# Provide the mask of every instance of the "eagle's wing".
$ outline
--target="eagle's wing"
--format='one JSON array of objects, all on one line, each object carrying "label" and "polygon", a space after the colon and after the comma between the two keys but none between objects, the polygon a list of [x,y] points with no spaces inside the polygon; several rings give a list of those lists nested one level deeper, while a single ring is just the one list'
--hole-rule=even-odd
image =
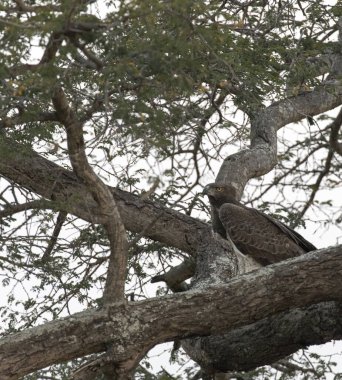
[{"label": "eagle's wing", "polygon": [[316,248],[297,233],[274,219],[254,209],[248,208],[242,205],[227,203],[221,206],[219,210],[219,217],[223,226],[238,249],[243,253],[249,255],[265,264],[276,262],[299,255]]},{"label": "eagle's wing", "polygon": [[313,244],[308,241],[302,236],[297,232],[291,228],[287,226],[278,220],[275,219],[257,210],[253,210],[259,213],[276,225],[281,230],[287,235],[301,247],[306,251],[304,252],[309,252],[317,249]]}]

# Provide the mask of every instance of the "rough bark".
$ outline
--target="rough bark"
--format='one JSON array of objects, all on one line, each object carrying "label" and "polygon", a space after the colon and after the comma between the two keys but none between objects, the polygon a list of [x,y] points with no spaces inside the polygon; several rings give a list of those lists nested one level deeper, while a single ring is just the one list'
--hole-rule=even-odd
[{"label": "rough bark", "polygon": [[69,157],[71,163],[74,171],[79,179],[87,186],[89,192],[99,206],[99,211],[104,219],[103,225],[105,229],[109,242],[110,252],[109,261],[103,297],[103,302],[108,303],[124,299],[128,256],[128,244],[126,231],[121,219],[121,216],[113,196],[109,188],[96,174],[88,161],[83,133],[83,123],[79,121],[76,115],[69,104],[63,89],[57,86],[53,93],[52,100],[60,122],[64,125],[66,131]]},{"label": "rough bark", "polygon": [[[250,148],[229,156],[225,159],[216,178],[216,182],[229,185],[235,189],[237,201],[241,198],[244,188],[249,180],[267,173],[273,169],[277,162],[277,131],[283,126],[293,122],[297,122],[305,117],[319,114],[342,104],[342,83],[340,79],[342,68],[341,60],[342,55],[331,56],[331,65],[330,74],[325,84],[310,92],[291,97],[275,103],[270,106],[260,110],[255,114],[259,115],[251,120],[251,143]],[[229,343],[227,335],[192,339],[185,341],[183,346],[191,357],[208,370],[229,370],[226,361]],[[204,260],[204,264],[198,265],[197,272],[202,272],[196,285],[200,288],[201,284],[210,284],[212,268],[215,268],[215,277],[223,280],[227,269],[219,263],[222,258],[213,256]],[[339,23],[339,42],[342,43],[342,17]],[[278,358],[275,349],[269,358]],[[211,213],[215,218],[215,209]],[[201,259],[201,251],[197,260]],[[289,305],[294,306],[289,299]],[[277,351],[283,353],[282,349]]]},{"label": "rough bark", "polygon": [[[269,318],[274,318],[275,332],[288,332],[288,318],[294,318],[295,309],[285,312],[289,307],[293,308],[331,300],[341,301],[340,279],[342,274],[341,247],[311,254],[231,280],[226,286],[220,283],[236,274],[238,254],[234,256],[231,249],[209,234],[207,225],[150,201],[143,200],[131,194],[110,188],[126,228],[130,230],[193,254],[198,253],[202,261],[197,272],[196,287],[190,292],[137,303],[115,305],[99,311],[90,311],[3,339],[0,343],[0,375],[5,379],[12,379],[50,364],[96,352],[104,351],[112,343],[113,357],[118,365],[124,363],[127,370],[154,344],[177,338],[200,335],[219,334],[244,325],[241,331],[252,336],[257,347]],[[260,111],[251,124],[251,149],[227,157],[218,175],[218,181],[233,184],[241,197],[244,187],[249,179],[269,172],[276,164],[277,144],[276,131],[288,123],[332,109],[342,103],[341,83],[336,79],[313,92],[286,99]],[[3,137],[0,142],[0,173],[10,180],[33,191],[43,197],[54,201],[58,209],[68,211],[85,220],[102,224],[106,222],[86,186],[80,183],[72,172],[59,167],[29,150],[22,154],[21,148]],[[203,366],[229,369],[227,354],[230,349],[222,350],[229,343],[224,335],[210,338],[211,350],[217,344],[217,364],[214,358],[203,358]],[[335,330],[331,328],[328,335],[321,325],[317,325],[317,344],[340,334],[339,305],[335,304],[325,312],[335,323]],[[277,338],[273,340],[263,336],[263,343],[276,342],[271,352],[288,353],[294,348],[298,349],[303,343]],[[341,72],[341,56],[336,56],[332,72],[337,79]],[[253,366],[265,364],[265,354],[259,356],[255,352]],[[246,352],[245,344],[251,344],[249,339],[240,347],[235,345],[236,352]],[[307,316],[311,312],[307,308],[300,319],[314,324]],[[264,327],[245,326],[261,319]],[[250,369],[250,365],[242,360],[239,369]],[[303,329],[292,325],[297,338]],[[199,339],[200,345],[207,345],[208,340]],[[210,284],[216,284],[214,288],[206,289]],[[324,306],[320,306],[319,311],[325,310]],[[203,304],[211,306],[203,309]],[[281,331],[281,321],[285,327]],[[211,351],[201,350],[206,354]]]},{"label": "rough bark", "polygon": [[[247,325],[276,314],[288,310],[289,303],[294,308],[302,307],[321,302],[333,301],[342,302],[342,262],[342,245],[314,252],[246,274],[231,280],[228,284],[199,289],[139,302],[115,304],[100,310],[90,310],[9,336],[0,340],[0,378],[6,380],[12,380],[45,366],[96,352],[105,351],[107,343],[113,343],[113,357],[117,364],[135,362],[145,350],[159,343],[179,338],[222,333]],[[340,336],[341,331],[336,331],[342,323],[338,320],[333,333],[328,333],[329,337]],[[322,327],[321,342],[325,341],[327,335]],[[299,332],[294,326],[293,330],[294,338]]]},{"label": "rough bark", "polygon": [[262,365],[269,365],[301,349],[312,345],[325,343],[333,339],[342,339],[342,304],[334,302],[324,302],[304,308],[296,308],[264,318],[255,323],[238,328],[220,336],[214,335],[206,337],[189,339],[182,341],[182,346],[190,356],[194,360],[208,373],[217,372],[240,371],[248,371]]},{"label": "rough bark", "polygon": [[313,116],[325,112],[342,104],[342,83],[337,81],[334,85],[328,85],[317,90],[280,101],[260,111],[259,115],[256,119],[251,121],[251,149],[243,150],[226,158],[220,168],[216,181],[232,185],[237,190],[239,199],[241,198],[244,187],[250,179],[266,174],[274,168],[277,162],[277,131],[287,124],[299,121],[308,115]]},{"label": "rough bark", "polygon": [[[46,159],[28,148],[23,147],[12,140],[0,136],[0,174],[9,180],[32,191],[44,198],[53,200],[59,208],[67,211],[87,221],[94,223],[100,223],[104,221],[99,211],[97,204],[85,186],[79,181],[74,173]],[[161,204],[115,188],[109,187],[117,204],[125,227],[132,232],[140,233],[144,231],[143,236],[180,249],[185,252],[194,255],[197,249],[197,242],[204,230],[208,229],[208,224],[168,208]]]},{"label": "rough bark", "polygon": [[[279,101],[266,108],[259,110],[257,117],[251,120],[251,148],[229,156],[225,159],[216,178],[216,182],[232,186],[236,191],[237,201],[241,198],[244,188],[249,180],[267,173],[273,169],[277,162],[277,131],[286,124],[299,121],[304,117],[316,115],[341,105],[342,101],[342,83],[340,78],[342,70],[341,55],[332,56],[332,67],[326,84],[311,92],[305,93]],[[213,336],[206,338],[199,338],[187,340],[183,345],[189,355],[197,361],[204,368],[211,370],[230,370],[226,365],[226,360],[229,343],[226,336]],[[216,278],[223,279],[226,272],[225,268],[220,265],[220,260],[213,256],[210,258],[206,258],[204,266],[197,268],[202,274],[197,285],[206,284],[211,281],[210,276],[211,270],[214,266]],[[339,41],[342,42],[342,19],[340,19],[339,29],[340,27]],[[275,349],[270,357],[278,358]],[[207,271],[208,278],[204,277]],[[211,215],[215,215],[213,209]],[[289,305],[293,306],[289,299]],[[198,259],[202,256],[200,252]]]}]

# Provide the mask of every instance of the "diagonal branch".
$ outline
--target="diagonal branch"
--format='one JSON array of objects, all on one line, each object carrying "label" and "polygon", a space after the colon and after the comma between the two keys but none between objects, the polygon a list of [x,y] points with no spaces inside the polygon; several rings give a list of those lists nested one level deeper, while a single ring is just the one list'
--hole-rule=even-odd
[{"label": "diagonal branch", "polygon": [[110,254],[108,272],[104,292],[104,302],[112,302],[124,299],[124,290],[126,277],[128,244],[125,228],[121,220],[120,214],[110,190],[95,173],[90,165],[89,165],[85,151],[85,144],[83,136],[83,124],[77,119],[76,115],[69,105],[65,94],[61,87],[55,89],[52,97],[53,103],[60,121],[65,127],[67,135],[68,150],[71,163],[76,174],[85,185],[99,206],[99,211],[104,221],[103,225],[107,233],[110,245]]},{"label": "diagonal branch", "polygon": [[329,149],[328,152],[323,169],[320,172],[317,178],[315,183],[312,186],[312,190],[309,198],[305,203],[304,207],[302,209],[297,215],[294,225],[296,226],[305,214],[314,201],[318,191],[319,191],[321,184],[324,178],[328,175],[331,168],[331,165],[334,154],[334,151],[331,149]]},{"label": "diagonal branch", "polygon": [[297,216],[296,220],[294,225],[297,225],[309,208],[313,203],[322,183],[323,179],[329,174],[334,156],[334,152],[342,155],[342,143],[338,143],[338,136],[340,128],[342,124],[342,107],[339,113],[334,120],[329,126],[331,130],[330,135],[330,148],[327,155],[323,169],[320,172],[315,182],[312,186],[312,190],[309,198],[306,202],[304,206]]},{"label": "diagonal branch", "polygon": [[185,281],[193,276],[195,272],[195,264],[193,260],[187,259],[177,266],[173,267],[168,271],[160,275],[155,276],[151,279],[151,283],[165,282],[168,288],[175,292],[180,292],[188,290],[189,286]]},{"label": "diagonal branch", "polygon": [[[109,342],[113,342],[113,357],[117,364],[138,355],[142,351],[159,343],[181,338],[219,334],[256,323],[261,320],[283,312],[283,324],[296,308],[329,301],[342,302],[342,256],[342,245],[310,253],[238,277],[223,285],[214,286],[128,304],[120,303],[98,310],[89,310],[8,336],[0,340],[0,377],[4,380],[12,380],[48,365],[93,353],[105,351]],[[319,331],[315,333],[316,343],[324,342],[328,339],[342,336],[342,323],[340,307],[335,308],[333,313],[322,317],[330,320],[330,324],[316,325]],[[291,349],[291,343],[296,342],[295,349],[306,346],[307,342],[297,341],[297,336],[303,328],[303,323],[291,324],[293,334],[283,334],[288,336],[287,346]],[[264,345],[273,337],[267,336],[261,331]],[[257,362],[257,356],[253,359],[256,365],[266,364],[264,355],[262,361]],[[246,346],[239,348],[242,353],[250,347],[248,341]],[[245,362],[240,368],[247,368],[250,364]],[[261,335],[255,330],[256,337],[261,340]],[[305,312],[302,319],[311,326],[311,322],[305,321]],[[288,310],[289,301],[291,301],[292,309]]]},{"label": "diagonal branch", "polygon": [[[104,223],[103,218],[95,201],[84,184],[78,179],[74,173],[50,161],[28,148],[21,145],[10,139],[0,135],[0,175],[24,187],[45,198],[54,200],[53,204],[60,205],[61,209],[91,223]],[[179,249],[190,254],[195,255],[198,243],[204,234],[208,240],[208,244],[214,240],[211,235],[207,233],[209,228],[208,224],[166,207],[160,203],[147,199],[142,199],[138,196],[112,187],[108,187],[115,200],[125,227],[132,232],[140,234],[144,230],[144,236]],[[151,227],[146,229],[147,224]]]},{"label": "diagonal branch", "polygon": [[52,61],[55,57],[65,38],[62,32],[58,31],[52,32],[43,54],[40,60],[37,64],[22,64],[13,66],[9,68],[9,72],[12,76],[16,76],[22,74],[23,74],[27,71],[36,71],[42,66]]},{"label": "diagonal branch", "polygon": [[64,211],[62,211],[58,213],[56,224],[53,231],[51,238],[45,251],[41,259],[43,261],[44,261],[48,260],[51,256],[53,250],[57,241],[59,235],[62,229],[63,224],[65,221],[67,217],[67,213]]}]

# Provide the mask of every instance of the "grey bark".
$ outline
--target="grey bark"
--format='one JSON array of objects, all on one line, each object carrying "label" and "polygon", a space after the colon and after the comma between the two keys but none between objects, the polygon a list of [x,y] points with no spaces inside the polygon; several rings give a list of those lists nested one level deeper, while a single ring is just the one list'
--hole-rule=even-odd
[{"label": "grey bark", "polygon": [[284,126],[290,123],[299,121],[308,115],[313,116],[334,108],[342,104],[342,80],[327,85],[312,92],[303,94],[292,98],[285,99],[259,111],[259,115],[256,119],[251,121],[251,145],[250,149],[241,151],[226,158],[220,168],[216,181],[232,185],[237,191],[240,199],[242,195],[244,187],[250,179],[266,174],[274,168],[277,162],[277,131]]},{"label": "grey bark", "polygon": [[[251,121],[251,149],[241,151],[228,157],[224,161],[216,178],[216,182],[231,185],[236,191],[238,201],[239,200],[247,183],[250,179],[267,173],[274,168],[277,162],[277,131],[286,124],[300,120],[305,116],[318,114],[325,111],[327,106],[334,108],[341,104],[342,100],[342,82],[335,82],[332,86],[328,84],[309,93],[304,94],[278,102],[260,111],[258,117]],[[236,357],[241,349],[236,344],[233,351],[229,350],[233,336],[229,335],[222,336],[212,336],[204,338],[200,337],[183,341],[182,345],[186,352],[208,372],[225,371],[236,369],[252,369],[255,363],[251,358],[246,347],[246,341],[244,341],[246,359]],[[203,255],[199,251],[197,259],[197,287],[206,286],[211,282],[216,283],[218,278],[224,283],[224,278],[229,278],[225,265],[221,265],[222,261],[221,255]],[[269,344],[272,349],[267,354],[268,359],[261,364],[268,364],[295,351],[294,347],[300,348],[293,344],[286,345],[281,349],[273,349],[272,344],[272,339],[263,339],[263,331],[257,329],[259,335],[257,339],[252,339],[253,343],[259,340],[258,344],[264,346]],[[342,72],[341,57],[335,55],[332,67],[335,76]],[[280,318],[279,325],[273,332],[280,334],[285,331]],[[211,275],[213,267],[215,278]],[[251,363],[249,368],[245,359]],[[245,364],[240,367],[241,359]],[[215,218],[215,209],[211,213]],[[282,340],[278,336],[279,343]],[[235,273],[233,268],[231,274]],[[240,271],[243,271],[240,264]]]},{"label": "grey bark", "polygon": [[203,369],[208,373],[235,371],[247,371],[263,365],[269,365],[301,349],[312,345],[325,343],[331,340],[342,339],[342,304],[334,302],[324,302],[304,308],[296,308],[261,319],[255,323],[238,328],[220,336],[214,335],[206,337],[183,340],[182,346],[194,361],[200,364]]},{"label": "grey bark", "polygon": [[[246,274],[231,280],[225,285],[211,286],[204,290],[197,289],[160,298],[149,299],[145,301],[115,304],[99,310],[90,310],[11,335],[0,340],[0,378],[4,380],[12,380],[38,369],[52,364],[97,352],[105,351],[108,343],[112,343],[112,355],[118,368],[124,368],[126,372],[132,369],[141,355],[156,344],[180,338],[224,333],[280,313],[286,318],[289,303],[294,309],[328,301],[342,302],[342,245],[314,252]],[[324,326],[317,325],[319,341],[322,342],[331,337],[340,336],[341,322],[339,318],[335,323]],[[341,313],[329,315],[330,320],[339,317]],[[299,347],[294,334],[293,347]],[[301,325],[298,330],[293,328],[293,333],[299,333]],[[259,364],[256,356],[254,364]]]},{"label": "grey bark", "polygon": [[[81,183],[73,172],[61,167],[39,155],[30,149],[24,147],[12,140],[0,136],[0,174],[9,180],[28,189],[44,198],[53,200],[59,208],[67,211],[87,221],[94,223],[102,223],[103,219],[100,214],[98,207],[85,185]],[[168,208],[159,203],[151,201],[125,191],[110,187],[126,228],[133,232],[139,233],[143,232],[143,236],[180,249],[194,256],[197,249],[197,240],[204,230],[208,230],[208,224]]]},{"label": "grey bark", "polygon": [[[210,234],[206,224],[146,200],[116,189],[111,189],[126,228],[194,255],[198,253],[202,262],[198,267],[195,290],[159,299],[153,299],[137,303],[117,304],[102,310],[89,311],[16,334],[0,341],[0,377],[5,380],[11,380],[45,366],[89,354],[104,351],[111,344],[114,361],[120,371],[127,373],[132,369],[144,352],[155,344],[174,339],[219,334],[209,342],[210,350],[203,349],[204,340],[198,340],[204,359],[198,359],[204,366],[227,369],[232,368],[226,353],[235,353],[234,362],[241,369],[251,369],[243,357],[246,353],[246,344],[251,345],[250,339],[240,346],[234,343],[241,327],[242,336],[247,332],[257,347],[269,318],[274,318],[274,333],[288,332],[288,319],[298,315],[298,324],[292,325],[294,335],[298,337],[306,324],[316,327],[317,344],[341,335],[338,304],[319,305],[317,311],[306,308],[303,312],[296,312],[296,308],[308,306],[320,302],[334,301],[341,302],[342,267],[341,246],[313,253],[230,280],[226,286],[220,283],[235,275],[238,269],[238,254]],[[277,145],[276,133],[279,128],[289,123],[330,110],[342,103],[341,67],[339,55],[333,64],[333,76],[326,85],[314,91],[278,102],[260,111],[258,117],[251,122],[251,148],[228,157],[223,164],[218,175],[218,181],[232,184],[237,190],[240,198],[248,179],[268,173],[276,164]],[[20,146],[1,137],[0,144],[0,172],[2,176],[58,204],[61,209],[94,223],[104,222],[91,195],[70,171],[63,169],[28,150],[23,155]],[[271,352],[289,352],[307,344],[293,340],[287,333],[288,340],[269,336],[262,339],[263,344],[274,342]],[[255,352],[253,366],[265,364],[265,349]],[[312,319],[317,317],[328,322],[328,327],[313,323]],[[227,350],[216,351],[217,358],[210,357],[216,344]],[[230,336],[221,335],[228,331],[234,335]],[[230,344],[226,338],[230,338],[234,341]],[[242,352],[239,363],[238,352]],[[213,257],[218,251],[217,260]],[[205,258],[206,251],[211,254]],[[281,351],[283,343],[287,346]]]}]

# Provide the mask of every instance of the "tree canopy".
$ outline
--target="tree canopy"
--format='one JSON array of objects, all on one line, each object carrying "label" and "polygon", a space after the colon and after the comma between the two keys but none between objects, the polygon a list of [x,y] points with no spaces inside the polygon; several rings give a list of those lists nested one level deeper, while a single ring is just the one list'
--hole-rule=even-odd
[{"label": "tree canopy", "polygon": [[[329,244],[338,244],[341,228],[342,132],[342,7],[340,1],[281,1],[107,0],[4,0],[0,5],[0,74],[2,86],[0,116],[0,226],[1,230],[0,379],[56,379],[125,379],[135,373],[136,378],[172,378],[172,373],[152,374],[145,356],[154,345],[175,340],[198,364],[181,373],[184,378],[193,379],[227,371],[229,378],[257,378],[278,370],[286,379],[299,371],[304,378],[324,376],[331,370],[329,363],[318,358],[313,370],[304,354],[290,361],[287,356],[310,345],[341,338],[342,245],[327,248],[326,230],[332,231]],[[203,186],[215,179],[235,188],[238,200],[251,207],[259,208],[302,232],[307,239],[324,249],[279,263],[275,256],[272,265],[257,270],[253,258],[240,255],[229,242],[211,232],[209,204],[201,193]],[[183,351],[175,349],[172,358],[184,362]],[[317,234],[309,236],[305,226]],[[256,369],[268,363],[274,367]]]}]

